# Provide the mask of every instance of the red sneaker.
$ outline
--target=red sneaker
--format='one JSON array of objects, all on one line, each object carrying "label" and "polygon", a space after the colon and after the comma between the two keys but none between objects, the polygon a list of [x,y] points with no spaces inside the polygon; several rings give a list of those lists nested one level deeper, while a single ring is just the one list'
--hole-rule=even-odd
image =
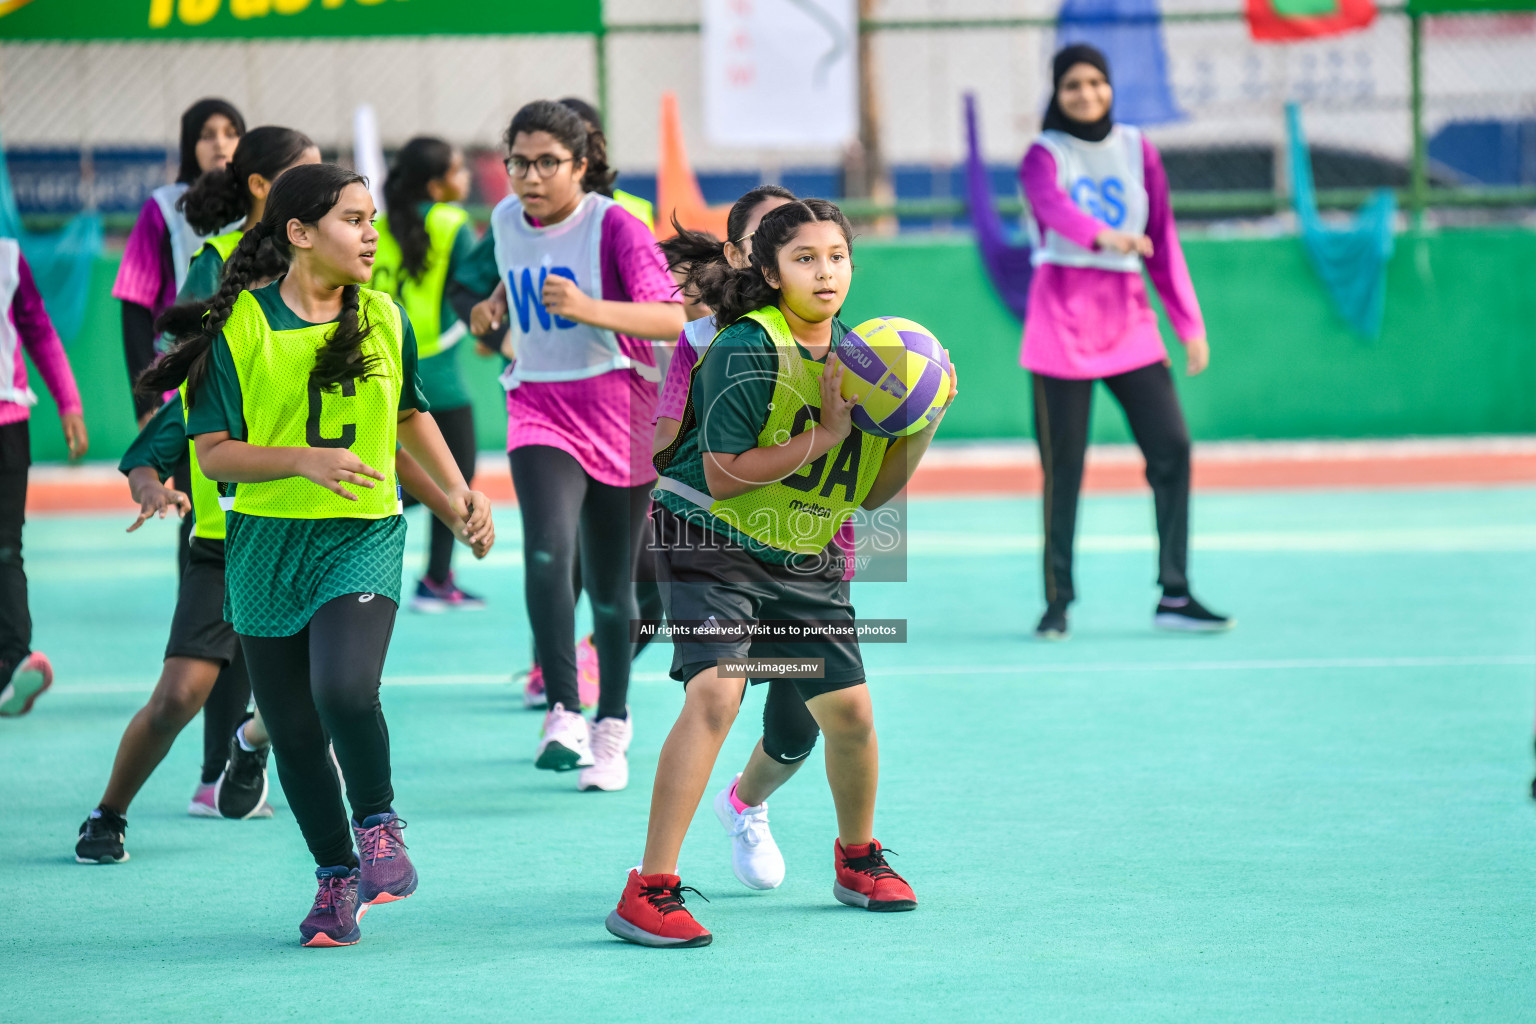
[{"label": "red sneaker", "polygon": [[684,906],[683,891],[698,891],[681,885],[677,875],[657,874],[642,876],[637,869],[631,869],[624,892],[616,908],[607,916],[606,927],[610,933],[629,942],[652,947],[696,947],[710,945],[712,934],[698,923]]},{"label": "red sneaker", "polygon": [[885,862],[886,852],[877,839],[864,846],[852,846],[845,848],[838,839],[835,843],[835,899],[846,905],[881,912],[909,911],[916,908],[917,901],[911,886]]}]

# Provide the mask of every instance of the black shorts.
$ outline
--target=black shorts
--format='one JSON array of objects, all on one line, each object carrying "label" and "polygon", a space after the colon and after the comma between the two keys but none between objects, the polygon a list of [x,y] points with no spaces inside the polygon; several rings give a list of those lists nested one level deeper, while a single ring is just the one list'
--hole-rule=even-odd
[{"label": "black shorts", "polygon": [[224,620],[225,574],[224,541],[193,537],[190,542],[189,557],[181,579],[177,602],[164,658],[183,657],[212,661],[226,667],[235,656],[238,641],[232,626]]},{"label": "black shorts", "polygon": [[[808,559],[797,569],[765,563],[705,527],[679,517],[658,504],[651,513],[651,542],[659,588],[669,621],[735,620],[749,622],[772,620],[853,623],[854,615],[841,559]],[[725,638],[707,641],[674,639],[671,677],[684,683],[722,658],[824,658],[824,678],[792,680],[803,699],[858,685],[866,680],[858,639],[820,639],[797,642]]]}]

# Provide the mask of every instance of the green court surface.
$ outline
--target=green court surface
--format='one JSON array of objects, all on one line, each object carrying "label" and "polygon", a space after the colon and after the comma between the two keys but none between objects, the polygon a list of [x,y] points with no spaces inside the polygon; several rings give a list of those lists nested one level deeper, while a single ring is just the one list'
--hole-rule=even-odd
[{"label": "green court surface", "polygon": [[[614,941],[602,924],[642,846],[655,756],[683,697],[659,649],[642,656],[631,699],[636,728],[632,788],[620,794],[578,794],[574,776],[537,772],[530,763],[539,723],[506,681],[528,658],[515,509],[501,509],[501,546],[484,565],[462,564],[463,584],[489,597],[487,612],[399,617],[382,700],[392,730],[397,801],[422,881],[416,897],[369,913],[361,945],[336,951],[300,949],[296,930],[314,892],[310,862],[273,776],[274,821],[228,822],[186,818],[200,753],[195,722],[131,809],[128,864],[89,868],[72,862],[76,826],[99,797],[121,729],[155,680],[175,592],[170,524],[124,536],[127,517],[52,517],[30,523],[27,536],[37,646],[54,656],[59,681],[28,718],[0,721],[1,1021],[236,1021],[370,1019],[394,1021],[1281,1021],[1530,1020],[1536,1001],[1536,810],[1528,795],[1536,650],[1536,489],[1205,494],[1196,499],[1193,573],[1200,596],[1240,619],[1235,633],[1216,637],[1154,635],[1150,499],[1126,495],[1084,501],[1073,639],[1051,646],[1027,638],[1039,610],[1038,504],[1018,498],[914,502],[909,584],[855,584],[861,615],[910,619],[910,643],[867,647],[884,768],[876,830],[921,898],[917,912],[878,916],[842,907],[831,898],[832,806],[817,756],[770,804],[790,875],[780,891],[748,892],[732,878],[724,833],[704,807],[683,852],[682,877],[712,900],[689,903],[716,938],[709,949],[652,951]],[[761,687],[750,695],[709,791],[726,784],[758,734]],[[409,571],[418,565],[421,535],[414,519]]]}]

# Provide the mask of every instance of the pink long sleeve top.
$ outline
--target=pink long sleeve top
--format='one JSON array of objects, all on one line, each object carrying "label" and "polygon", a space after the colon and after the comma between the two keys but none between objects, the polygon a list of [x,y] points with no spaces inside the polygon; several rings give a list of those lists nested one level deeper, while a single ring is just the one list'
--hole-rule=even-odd
[{"label": "pink long sleeve top", "polygon": [[[1168,356],[1141,275],[1092,267],[1073,267],[1046,263],[1035,267],[1029,296],[1020,357],[1021,365],[1037,374],[1066,379],[1097,379],[1129,372],[1164,360]],[[1153,255],[1143,262],[1179,339],[1185,342],[1205,334],[1203,319],[1176,232],[1170,204],[1166,174],[1155,147],[1143,137],[1144,184],[1148,195],[1147,235],[1153,243]],[[1024,193],[1038,224],[1092,250],[1099,232],[1109,227],[1077,206],[1058,183],[1056,160],[1045,147],[1037,143],[1026,152],[1021,171]]]},{"label": "pink long sleeve top", "polygon": [[[80,395],[62,344],[52,324],[25,258],[21,257],[19,263],[19,282],[10,307],[6,312],[20,345],[36,366],[56,404],[60,415],[78,414],[82,412]],[[0,425],[7,425],[29,419],[31,407],[20,402],[0,401]],[[25,393],[28,386],[26,360],[19,351],[15,355],[13,384],[17,392]]]},{"label": "pink long sleeve top", "polygon": [[156,201],[151,197],[145,202],[125,244],[123,257],[112,291],[112,297],[147,307],[156,318],[174,303],[177,289],[168,227]]}]

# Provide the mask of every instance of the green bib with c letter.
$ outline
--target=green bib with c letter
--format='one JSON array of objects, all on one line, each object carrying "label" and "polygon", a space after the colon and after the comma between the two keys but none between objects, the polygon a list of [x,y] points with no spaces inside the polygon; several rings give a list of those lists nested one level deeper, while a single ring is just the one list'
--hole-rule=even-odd
[{"label": "green bib with c letter", "polygon": [[251,292],[241,292],[223,329],[239,379],[248,443],[261,446],[347,448],[385,477],[371,488],[343,484],[359,498],[352,502],[302,477],[237,484],[230,509],[249,515],[295,519],[355,518],[376,519],[398,514],[400,507],[396,486],[395,459],[398,408],[404,380],[403,355],[403,321],[398,307],[386,293],[360,288],[358,315],[372,326],[361,350],[373,362],[374,374],[323,389],[309,380],[319,350],[336,328],[336,323],[310,325],[295,330],[273,330]]}]

